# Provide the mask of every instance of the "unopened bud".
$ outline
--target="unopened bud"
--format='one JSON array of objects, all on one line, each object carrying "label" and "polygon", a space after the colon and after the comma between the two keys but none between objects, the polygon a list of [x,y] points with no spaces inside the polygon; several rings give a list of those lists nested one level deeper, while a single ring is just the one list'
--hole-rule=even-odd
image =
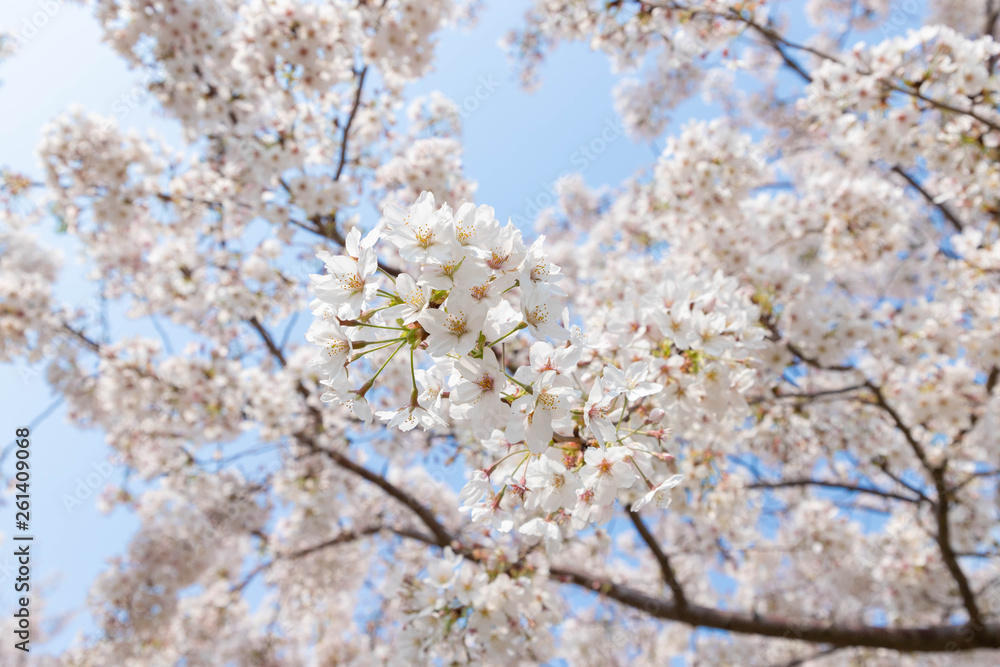
[{"label": "unopened bud", "polygon": [[646,421],[650,424],[658,424],[664,419],[665,415],[665,411],[661,408],[654,408],[649,414]]}]

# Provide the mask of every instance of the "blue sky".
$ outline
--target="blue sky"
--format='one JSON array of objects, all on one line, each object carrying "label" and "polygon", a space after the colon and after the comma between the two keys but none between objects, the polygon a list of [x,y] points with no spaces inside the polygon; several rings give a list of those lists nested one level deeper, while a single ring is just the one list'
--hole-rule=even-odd
[{"label": "blue sky", "polygon": [[[410,98],[438,89],[465,107],[464,133],[466,174],[480,183],[476,201],[494,206],[499,217],[530,218],[533,203],[544,205],[547,188],[562,174],[580,169],[579,150],[598,137],[615,135],[596,159],[585,163],[584,176],[589,186],[613,185],[653,162],[655,147],[631,142],[620,129],[610,93],[616,80],[605,57],[579,45],[561,46],[544,66],[541,90],[529,95],[519,87],[515,72],[497,42],[507,31],[518,26],[529,2],[517,0],[489,4],[472,31],[443,33],[437,52],[435,72],[408,88]],[[180,145],[180,132],[140,92],[141,75],[128,70],[123,61],[100,40],[100,29],[88,11],[59,0],[23,0],[0,6],[0,25],[23,33],[28,39],[18,55],[0,65],[0,166],[42,177],[35,151],[43,125],[74,103],[103,115],[125,115],[120,124],[144,131],[151,128],[175,145]],[[48,583],[45,592],[52,612],[82,611],[89,587],[109,557],[122,553],[138,522],[123,511],[105,517],[95,510],[95,491],[69,510],[65,498],[85,495],[97,479],[103,487],[109,452],[99,432],[74,430],[66,424],[63,405],[33,430],[32,525],[36,538],[33,580]],[[25,424],[52,404],[53,398],[40,372],[42,367],[0,365],[0,443],[9,442],[16,427]],[[70,239],[54,234],[55,222],[37,231],[45,241],[65,250],[67,260],[57,295],[68,303],[83,304],[93,297],[92,287],[76,279],[80,272]],[[53,652],[67,646],[75,632],[95,627],[84,610],[75,616],[67,629],[45,648]],[[679,108],[668,134],[690,117],[705,117],[706,108],[697,99]],[[13,589],[2,573],[6,558],[0,554],[0,607],[8,607]],[[0,522],[6,553],[13,522],[13,509],[8,503]],[[114,317],[111,322],[113,336],[133,327]],[[114,468],[111,482],[124,472]]]}]

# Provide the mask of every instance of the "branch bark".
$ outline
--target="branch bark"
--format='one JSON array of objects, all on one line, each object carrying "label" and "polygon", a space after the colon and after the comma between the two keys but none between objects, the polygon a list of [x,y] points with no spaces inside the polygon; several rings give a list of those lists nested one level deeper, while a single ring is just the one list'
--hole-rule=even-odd
[{"label": "branch bark", "polygon": [[964,230],[964,226],[952,210],[943,203],[937,202],[933,196],[915,179],[904,170],[899,165],[892,167],[892,171],[902,177],[912,187],[931,205],[938,209],[955,230],[960,233]]},{"label": "branch bark", "polygon": [[922,498],[908,496],[889,491],[843,482],[826,481],[809,479],[795,479],[776,482],[757,482],[746,487],[752,489],[776,489],[814,486],[872,495],[888,499],[917,503],[923,502]]},{"label": "branch bark", "polygon": [[625,509],[626,513],[659,565],[664,580],[672,592],[674,603],[680,608],[686,608],[688,603],[686,597],[674,571],[667,555],[662,549],[656,539],[649,531],[638,512],[632,511],[631,505],[627,505]]},{"label": "branch bark", "polygon": [[963,651],[984,648],[1000,648],[1000,624],[983,625],[980,632],[971,632],[967,626],[941,626],[892,628],[845,624],[824,624],[813,621],[802,621],[772,616],[762,616],[711,608],[690,604],[682,608],[671,601],[651,597],[634,589],[572,569],[554,566],[549,569],[552,577],[594,592],[660,619],[680,622],[690,626],[712,628],[738,633],[847,647],[885,648],[902,652],[942,652]]},{"label": "branch bark", "polygon": [[365,78],[369,67],[366,64],[360,71],[358,77],[358,81],[352,106],[342,134],[341,148],[336,172],[333,180],[338,181],[342,174],[346,162],[350,130],[359,108]]}]

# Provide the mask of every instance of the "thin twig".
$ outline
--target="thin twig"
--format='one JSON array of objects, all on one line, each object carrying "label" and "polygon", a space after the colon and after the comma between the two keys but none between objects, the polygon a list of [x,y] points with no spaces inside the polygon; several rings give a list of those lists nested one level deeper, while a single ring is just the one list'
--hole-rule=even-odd
[{"label": "thin twig", "polygon": [[892,167],[892,171],[903,177],[908,183],[912,187],[930,204],[938,209],[944,217],[958,232],[963,232],[964,226],[952,210],[942,202],[937,202],[935,198],[915,179],[904,170],[899,165]]},{"label": "thin twig", "polygon": [[853,493],[861,493],[889,499],[913,503],[924,502],[922,498],[908,496],[876,488],[865,487],[850,483],[807,479],[795,479],[773,482],[756,482],[748,486],[749,489],[775,489],[813,486],[847,491]]},{"label": "thin twig", "polygon": [[360,105],[361,96],[366,74],[368,70],[367,64],[360,71],[359,77],[351,110],[343,130],[340,154],[337,168],[333,180],[337,182],[340,178],[346,162],[350,130]]}]

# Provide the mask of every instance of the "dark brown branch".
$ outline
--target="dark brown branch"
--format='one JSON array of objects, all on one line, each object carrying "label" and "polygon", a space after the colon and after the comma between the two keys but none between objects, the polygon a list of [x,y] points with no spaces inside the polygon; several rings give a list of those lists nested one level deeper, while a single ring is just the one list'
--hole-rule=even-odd
[{"label": "dark brown branch", "polygon": [[697,627],[707,627],[743,634],[796,640],[835,646],[854,647],[885,648],[902,652],[948,652],[981,648],[1000,648],[1000,625],[981,626],[981,632],[971,634],[966,626],[901,627],[895,628],[845,624],[828,625],[815,622],[756,615],[710,608],[689,604],[682,609],[672,602],[652,597],[632,588],[586,574],[574,569],[553,566],[549,569],[552,577],[594,592],[660,619],[674,621]]},{"label": "dark brown branch", "polygon": [[343,130],[340,154],[337,168],[333,181],[339,181],[346,163],[350,130],[359,108],[364,83],[368,67],[366,64],[360,71],[359,77],[351,110],[346,122]]},{"label": "dark brown branch", "polygon": [[75,329],[68,324],[64,323],[64,328],[85,344],[92,352],[100,352],[100,344],[99,344],[88,337],[81,331]]},{"label": "dark brown branch", "polygon": [[[1000,648],[1000,624],[981,625],[978,632],[971,632],[968,626],[951,625],[897,628],[847,624],[827,625],[812,621],[805,622],[773,616],[765,616],[715,609],[688,603],[682,608],[673,601],[649,596],[635,589],[571,568],[552,566],[549,575],[558,582],[569,583],[601,595],[656,618],[683,623],[690,626],[712,628],[742,634],[802,641],[838,647],[884,648],[905,653],[966,651],[983,648]],[[414,532],[405,536],[433,546],[440,546],[435,538]],[[480,562],[481,558],[472,550],[459,548],[455,551],[470,561]]]},{"label": "dark brown branch", "polygon": [[906,180],[908,184],[912,187],[931,205],[937,208],[948,222],[954,227],[956,231],[961,232],[965,227],[952,210],[942,202],[936,202],[934,197],[915,179],[897,165],[892,167],[892,171]]},{"label": "dark brown branch", "polygon": [[994,469],[983,471],[969,474],[966,478],[959,483],[949,489],[950,495],[955,493],[976,480],[986,477],[991,477],[1000,475],[1000,470]]},{"label": "dark brown branch", "polygon": [[982,624],[982,616],[970,584],[958,561],[955,553],[950,543],[950,529],[948,492],[945,479],[946,466],[942,466],[934,470],[933,477],[938,496],[936,519],[938,528],[937,535],[937,541],[945,564],[956,583],[965,608],[969,616],[969,622],[973,628],[980,628]]},{"label": "dark brown branch", "polygon": [[[821,59],[831,61],[837,63],[842,63],[839,59],[828,53],[807,45],[792,42],[775,30],[757,23],[745,17],[731,8],[728,13],[716,15],[740,22],[753,29],[775,46],[780,45],[791,49],[808,53]],[[812,80],[806,74],[805,78]]]},{"label": "dark brown branch", "polygon": [[330,547],[355,541],[363,537],[375,534],[385,529],[385,526],[378,525],[374,525],[355,531],[345,531],[330,539],[281,557],[289,560],[293,560],[303,558],[319,551]]},{"label": "dark brown branch", "polygon": [[980,115],[973,109],[962,109],[945,102],[928,97],[919,91],[902,87],[886,82],[887,87],[892,90],[906,94],[926,102],[935,107],[955,113],[968,116],[994,130],[1000,130],[1000,125]]},{"label": "dark brown branch", "polygon": [[[661,4],[640,0],[640,4],[652,7],[660,6],[682,11],[687,10],[693,14],[702,13],[743,23],[761,35],[776,51],[786,66],[793,70],[806,82],[811,83],[813,78],[793,59],[786,53],[785,48],[803,51],[825,60],[842,62],[832,55],[808,46],[794,43],[788,40],[775,30],[752,21],[733,9],[724,13],[693,9],[674,3]],[[918,90],[902,87],[885,80],[884,85],[889,89],[912,96],[940,109],[967,115],[994,130],[1000,130],[1000,125],[982,116],[973,109],[962,109],[945,102],[928,97]],[[991,60],[990,69],[994,63]]]},{"label": "dark brown branch", "polygon": [[286,366],[286,361],[282,352],[275,343],[272,337],[255,316],[247,320],[258,333],[264,342],[271,355],[279,362],[282,367]]},{"label": "dark brown branch", "polygon": [[[342,247],[346,247],[346,240],[337,229],[335,221],[329,216],[315,216],[308,221],[313,222],[314,228],[293,220],[289,222],[305,230],[322,237],[331,240]],[[378,268],[385,273],[395,278],[399,275],[400,271],[384,264],[378,259]]]},{"label": "dark brown branch", "polygon": [[746,487],[752,489],[775,489],[814,486],[867,494],[889,499],[913,503],[923,502],[924,498],[908,496],[880,489],[860,486],[856,484],[808,479],[796,479],[777,482],[757,482]]},{"label": "dark brown branch", "polygon": [[864,388],[865,384],[858,384],[835,389],[821,390],[815,392],[801,393],[781,393],[776,396],[778,398],[799,398],[810,399],[824,396],[835,395],[849,392]]},{"label": "dark brown branch", "polygon": [[[438,546],[449,546],[454,539],[444,526],[440,523],[431,511],[406,491],[394,485],[381,476],[356,463],[343,453],[322,447],[310,433],[300,432],[293,436],[312,451],[325,455],[341,467],[374,484],[415,513],[424,523],[431,532]],[[284,358],[267,331],[255,318],[251,318],[250,323],[262,338],[271,354],[284,365]],[[306,401],[311,395],[309,389],[299,381],[297,391]],[[314,407],[308,406],[316,421],[317,426],[322,424],[322,418]]]},{"label": "dark brown branch", "polygon": [[375,485],[416,514],[432,534],[434,540],[433,544],[440,547],[452,546],[455,539],[447,529],[438,521],[433,512],[406,491],[394,485],[383,477],[356,463],[345,455],[337,451],[321,447],[310,441],[306,443],[316,451],[326,456],[339,466]]},{"label": "dark brown branch", "polygon": [[651,551],[659,566],[664,580],[672,592],[674,602],[681,610],[687,606],[687,599],[672,567],[667,554],[663,551],[658,542],[646,526],[638,512],[632,511],[631,505],[626,505],[625,509],[626,513],[641,537]]},{"label": "dark brown branch", "polygon": [[[383,530],[386,526],[376,525],[355,531],[347,530],[328,540],[286,555],[276,555],[273,559],[260,564],[247,575],[240,584],[230,589],[229,593],[238,593],[245,589],[256,576],[270,568],[278,559],[293,560],[305,557],[323,549],[355,541],[363,537],[377,533]],[[266,540],[266,536],[261,534],[262,538]]]},{"label": "dark brown branch", "polygon": [[[832,396],[851,392],[860,389],[865,388],[865,384],[859,384],[835,389],[823,390],[812,392],[797,392],[779,393],[775,388],[773,399],[803,399],[803,401],[808,401],[826,396]],[[757,404],[769,401],[771,397],[757,397],[748,402],[751,404]]]},{"label": "dark brown branch", "polygon": [[660,7],[689,12],[692,16],[702,14],[741,23],[758,33],[779,54],[785,65],[794,71],[808,83],[812,83],[812,78],[801,65],[787,54],[785,48],[806,52],[825,60],[840,62],[837,58],[812,47],[792,42],[773,29],[755,22],[734,9],[730,9],[726,12],[720,12],[689,7],[673,2],[663,4],[652,2],[648,0],[639,0],[640,5],[651,7]]},{"label": "dark brown branch", "polygon": [[825,365],[819,362],[819,360],[806,354],[799,348],[788,340],[786,343],[788,350],[808,365],[821,370],[844,372],[857,370],[855,367],[847,365]]},{"label": "dark brown branch", "polygon": [[901,432],[915,454],[925,469],[930,472],[933,469],[922,446],[913,435],[911,429],[904,422],[899,414],[887,401],[881,387],[869,381],[865,383],[875,396],[875,404],[889,415],[897,429]]},{"label": "dark brown branch", "polygon": [[[849,365],[824,365],[817,359],[806,354],[797,346],[791,342],[786,340],[785,345],[789,351],[803,362],[812,367],[821,370],[845,372],[858,370],[854,367]],[[760,324],[769,330],[775,342],[780,341],[782,337],[777,325],[769,315],[760,318]]]},{"label": "dark brown branch", "polygon": [[813,79],[798,62],[789,56],[782,46],[783,44],[791,48],[798,48],[812,52],[814,51],[806,47],[800,47],[790,43],[785,40],[777,33],[739,15],[734,12],[733,15],[724,15],[730,18],[740,21],[761,35],[772,47],[777,53],[782,60],[784,64],[795,72],[808,83],[812,83]]},{"label": "dark brown branch", "polygon": [[[1000,367],[993,366],[988,374],[985,382],[986,396],[983,404],[987,404],[990,398],[1000,376]],[[979,421],[980,417],[978,413],[974,412],[970,415],[969,424],[962,429],[953,439],[952,444],[958,446],[968,434],[974,430]]]},{"label": "dark brown branch", "polygon": [[[656,618],[678,622],[695,627],[713,628],[736,633],[795,640],[840,647],[884,648],[906,653],[919,652],[950,652],[989,648],[1000,648],[1000,624],[981,625],[979,633],[970,633],[968,627],[955,625],[892,628],[849,624],[832,625],[714,609],[688,603],[685,607],[679,607],[675,602],[649,596],[632,588],[570,568],[554,566],[549,569],[552,578],[599,594]],[[405,534],[401,531],[395,533],[438,547],[436,538],[415,532]],[[477,562],[482,560],[472,549],[456,549],[466,559]]]},{"label": "dark brown branch", "polygon": [[[986,17],[983,34],[985,36],[987,35],[992,36],[998,19],[1000,16],[1000,3],[995,0],[988,0],[986,10]],[[992,57],[990,60],[990,71],[995,61]]]},{"label": "dark brown branch", "polygon": [[950,543],[949,496],[945,476],[948,461],[939,466],[932,466],[923,447],[916,439],[897,411],[888,403],[881,388],[868,380],[867,384],[875,396],[877,404],[888,414],[909,444],[927,472],[932,476],[937,494],[935,518],[937,525],[937,534],[936,538],[944,563],[958,586],[959,592],[968,615],[971,627],[977,630],[982,627],[982,616],[968,580],[958,561]]},{"label": "dark brown branch", "polygon": [[793,659],[787,663],[782,663],[781,667],[798,667],[812,663],[812,661],[817,660],[844,649],[846,647],[829,647],[831,648],[824,649],[809,655]]},{"label": "dark brown branch", "polygon": [[923,492],[920,488],[908,483],[900,477],[889,470],[886,460],[877,460],[872,463],[882,471],[882,472],[896,483],[917,495],[923,501],[933,505],[934,501]]}]

